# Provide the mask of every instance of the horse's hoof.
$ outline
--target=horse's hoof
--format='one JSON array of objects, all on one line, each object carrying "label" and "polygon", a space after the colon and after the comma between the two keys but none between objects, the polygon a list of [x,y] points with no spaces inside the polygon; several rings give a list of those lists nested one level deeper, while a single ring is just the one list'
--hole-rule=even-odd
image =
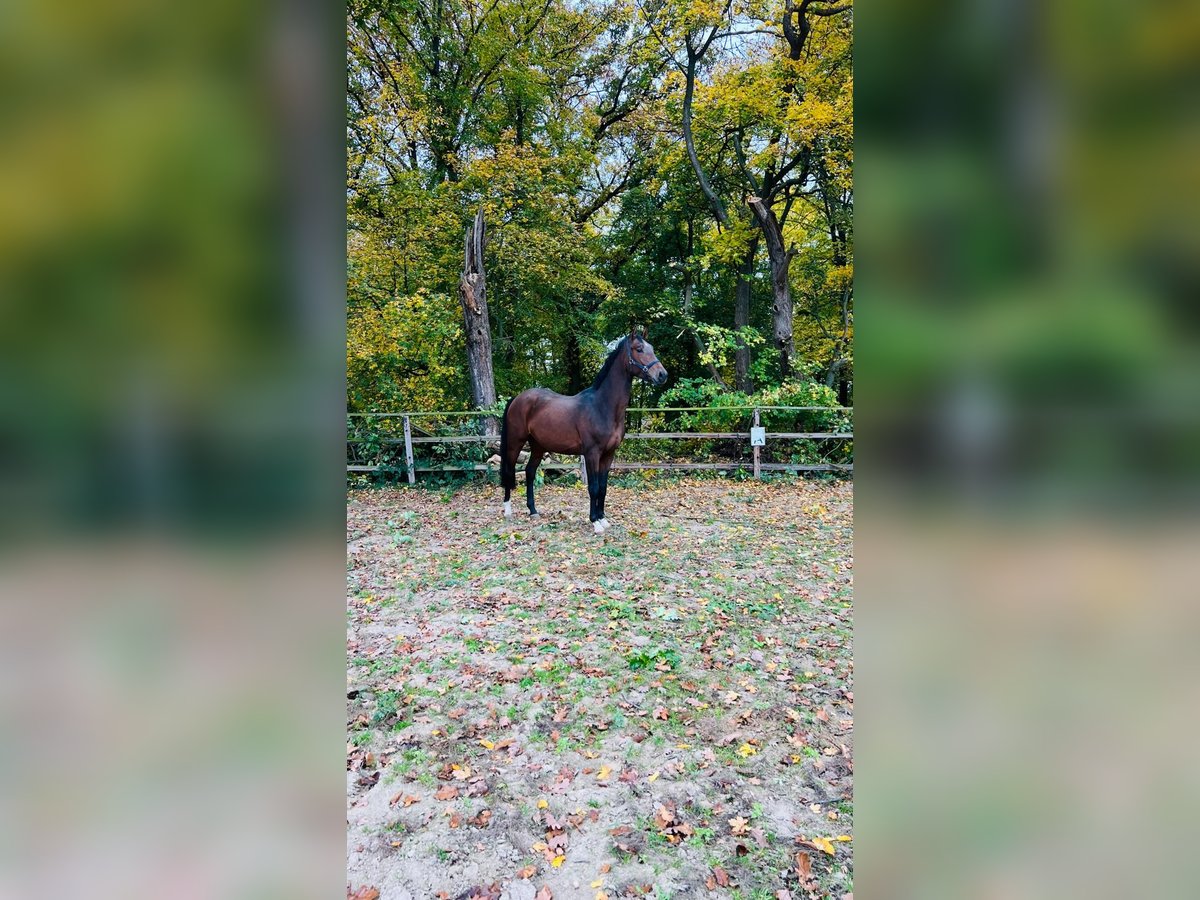
[{"label": "horse's hoof", "polygon": [[542,515],[538,512],[534,511],[529,513],[530,517],[531,518],[540,518],[541,516]]},{"label": "horse's hoof", "polygon": [[510,519],[512,516],[511,502],[504,502],[503,507],[503,514],[505,519]]},{"label": "horse's hoof", "polygon": [[611,524],[607,522],[607,520],[602,518],[598,523],[605,532],[611,527]]},{"label": "horse's hoof", "polygon": [[594,533],[598,535],[604,533],[604,527],[599,520],[592,523],[594,531]]}]

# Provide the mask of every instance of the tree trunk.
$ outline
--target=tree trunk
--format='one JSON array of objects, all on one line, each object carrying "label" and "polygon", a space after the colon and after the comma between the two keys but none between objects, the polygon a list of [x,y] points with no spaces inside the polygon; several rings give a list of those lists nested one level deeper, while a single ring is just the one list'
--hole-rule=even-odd
[{"label": "tree trunk", "polygon": [[[739,271],[735,297],[734,322],[735,329],[739,330],[749,325],[750,319],[751,284],[757,247],[757,238],[752,238]],[[738,391],[746,394],[753,393],[754,387],[749,375],[750,349],[739,336],[735,353],[735,386]]]},{"label": "tree trunk", "polygon": [[[466,229],[464,265],[459,287],[460,301],[463,309],[472,404],[480,409],[492,406],[496,401],[489,320],[486,299],[486,282],[483,261],[483,251],[485,232],[482,206],[477,213],[472,227]],[[496,437],[499,432],[498,424],[494,416],[484,420],[485,433]]]},{"label": "tree trunk", "polygon": [[773,210],[759,198],[753,196],[749,201],[749,205],[757,218],[766,240],[772,276],[773,309],[773,344],[780,354],[781,377],[787,380],[793,373],[794,344],[793,339],[793,309],[788,274],[793,253],[785,247],[781,228]]}]

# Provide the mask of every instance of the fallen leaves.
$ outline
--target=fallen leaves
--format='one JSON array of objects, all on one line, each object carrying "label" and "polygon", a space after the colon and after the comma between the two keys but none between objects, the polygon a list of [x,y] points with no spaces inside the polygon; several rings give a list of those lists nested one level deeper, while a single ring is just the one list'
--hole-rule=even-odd
[{"label": "fallen leaves", "polygon": [[490,821],[493,815],[492,810],[484,808],[476,816],[469,820],[470,824],[476,827],[481,828],[486,827]]},{"label": "fallen leaves", "polygon": [[833,845],[827,838],[821,837],[814,837],[810,839],[806,839],[802,837],[798,837],[794,840],[798,844],[822,851],[829,855],[835,855],[836,851]]},{"label": "fallen leaves", "polygon": [[[499,882],[495,882],[489,885],[473,887],[458,895],[457,900],[499,900],[502,892],[501,886]],[[443,900],[443,893],[445,893],[445,900],[449,900],[450,895],[444,892],[437,895],[439,900]]]},{"label": "fallen leaves", "polygon": [[693,833],[694,829],[680,818],[673,803],[669,805],[664,803],[657,807],[653,821],[661,834],[671,843],[678,843]]},{"label": "fallen leaves", "polygon": [[363,886],[352,892],[348,885],[347,892],[347,900],[378,900],[380,897],[380,892],[377,888],[368,886]]},{"label": "fallen leaves", "polygon": [[720,865],[712,867],[711,874],[706,880],[706,886],[709,890],[713,890],[717,887],[729,887],[731,883],[730,876]]},{"label": "fallen leaves", "polygon": [[614,843],[617,850],[632,855],[640,855],[641,848],[634,838],[629,836],[633,834],[633,829],[627,825],[623,825],[610,829],[609,834],[617,839]]},{"label": "fallen leaves", "polygon": [[[625,869],[675,864],[691,888],[780,900],[810,900],[796,879],[849,865],[852,845],[804,832],[805,844],[785,843],[792,856],[765,870],[769,818],[750,815],[751,800],[803,796],[804,827],[848,830],[853,815],[825,801],[812,815],[805,807],[816,798],[852,796],[852,745],[853,683],[850,652],[848,491],[810,486],[694,485],[684,481],[679,492],[702,518],[668,521],[659,491],[647,491],[651,539],[642,546],[630,532],[583,550],[552,506],[541,530],[531,529],[513,546],[474,492],[356,494],[358,532],[368,506],[373,520],[349,573],[351,597],[379,597],[368,609],[352,600],[347,724],[351,830],[372,823],[388,798],[401,833],[352,838],[367,865],[387,863],[389,837],[451,853],[455,864],[478,857],[478,878],[521,885],[528,900],[548,877],[556,894],[589,900],[641,895]],[[532,855],[506,864],[492,858],[487,835],[531,825],[538,831],[520,843]],[[819,535],[800,520],[799,508],[817,495],[832,512]],[[372,802],[360,799],[356,778],[373,784],[379,770],[398,781]],[[467,881],[433,887],[403,883],[414,895],[464,897]],[[401,550],[388,538],[399,528],[414,537]],[[615,881],[595,870],[608,849]],[[688,844],[699,831],[713,856]],[[419,509],[420,530],[399,515]],[[712,573],[698,580],[698,564]]]},{"label": "fallen leaves", "polygon": [[795,868],[798,876],[801,882],[807,882],[811,875],[811,859],[810,854],[804,851],[797,851],[795,858]]}]

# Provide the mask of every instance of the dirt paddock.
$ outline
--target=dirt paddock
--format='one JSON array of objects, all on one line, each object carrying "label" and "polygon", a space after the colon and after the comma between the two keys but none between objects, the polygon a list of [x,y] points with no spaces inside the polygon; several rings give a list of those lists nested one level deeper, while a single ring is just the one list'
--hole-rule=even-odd
[{"label": "dirt paddock", "polygon": [[852,891],[852,486],[846,483],[685,480],[610,487],[606,512],[613,528],[597,537],[587,522],[587,493],[577,484],[539,488],[540,519],[527,517],[520,490],[513,520],[502,519],[497,487],[355,489],[348,495],[347,780],[348,897],[603,900],[620,897],[840,898]]}]

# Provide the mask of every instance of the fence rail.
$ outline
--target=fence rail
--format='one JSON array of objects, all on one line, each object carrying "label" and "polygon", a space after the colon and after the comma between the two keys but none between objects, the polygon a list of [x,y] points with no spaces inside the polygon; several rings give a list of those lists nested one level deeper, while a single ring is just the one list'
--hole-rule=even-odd
[{"label": "fence rail", "polygon": [[[407,412],[350,413],[348,417],[364,419],[402,419],[404,436],[378,439],[347,437],[347,446],[373,443],[379,446],[404,446],[408,483],[415,483],[417,473],[489,472],[497,468],[491,464],[449,465],[418,465],[412,448],[417,445],[496,442],[497,438],[484,434],[412,435],[412,419],[420,417],[460,417],[495,418],[495,414],[478,411],[446,411],[442,412]],[[853,472],[853,463],[773,463],[760,461],[761,445],[751,444],[752,459],[717,462],[618,462],[613,464],[612,470],[687,470],[728,471],[752,469],[756,478],[764,471],[817,472]],[[758,429],[762,411],[818,411],[852,415],[853,408],[802,406],[733,406],[714,408],[710,407],[630,408],[627,412],[650,413],[710,412],[715,414],[741,411],[751,413],[753,426]],[[723,432],[627,432],[625,440],[752,440],[752,433],[744,431]],[[827,432],[763,432],[763,439],[824,441],[853,440],[853,431]],[[377,472],[386,467],[383,463],[353,463],[347,465],[347,473],[354,474]],[[581,470],[581,463],[544,462],[541,468],[554,471]]]}]

